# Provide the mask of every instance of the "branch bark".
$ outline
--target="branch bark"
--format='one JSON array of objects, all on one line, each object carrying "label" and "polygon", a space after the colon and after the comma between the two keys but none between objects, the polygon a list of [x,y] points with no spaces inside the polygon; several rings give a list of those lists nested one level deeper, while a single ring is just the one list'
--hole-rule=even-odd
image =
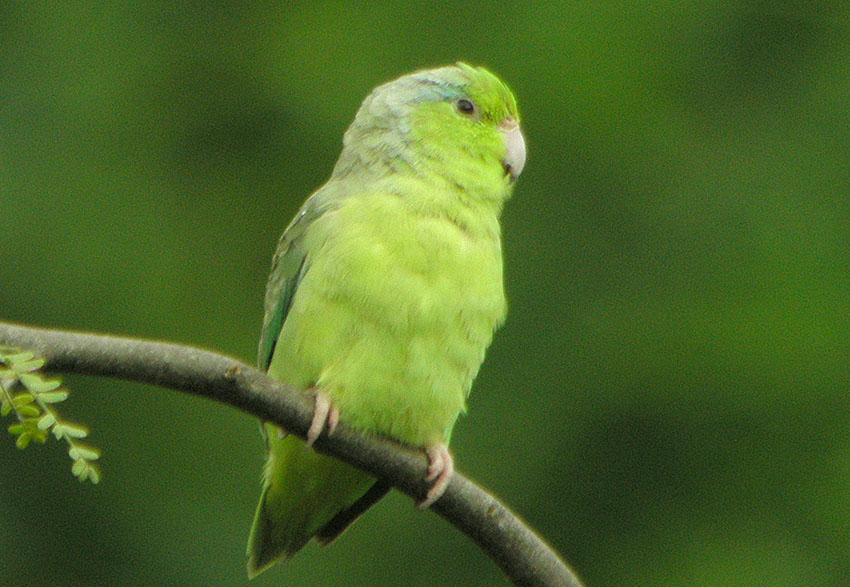
[{"label": "branch bark", "polygon": [[[275,381],[246,364],[213,352],[180,345],[114,336],[36,328],[0,322],[0,343],[36,351],[46,359],[46,370],[104,376],[152,384],[207,398],[236,408],[263,420],[272,422],[301,437],[305,438],[312,416],[312,400],[309,395]],[[467,535],[486,552],[516,585],[581,586],[580,582],[555,551],[494,497],[459,473],[455,473],[444,495],[430,508]],[[332,437],[322,434],[314,448],[390,481],[395,488],[420,501],[429,489],[424,479],[428,463],[424,453],[385,438],[361,434],[341,423]]]}]

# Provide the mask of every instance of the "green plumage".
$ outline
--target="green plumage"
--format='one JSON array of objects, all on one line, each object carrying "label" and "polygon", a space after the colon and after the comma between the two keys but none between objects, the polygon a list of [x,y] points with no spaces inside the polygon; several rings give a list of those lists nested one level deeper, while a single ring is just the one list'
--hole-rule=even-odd
[{"label": "green plumage", "polygon": [[[380,432],[419,447],[448,441],[493,334],[505,318],[506,306],[503,291],[499,215],[524,160],[524,144],[505,140],[504,122],[518,119],[513,95],[497,78],[485,70],[461,64],[409,75],[375,89],[365,100],[344,138],[344,149],[329,181],[307,200],[280,240],[269,280],[259,362],[272,377],[304,389],[316,387],[325,390],[345,423],[366,431]],[[254,576],[278,560],[289,558],[315,536],[320,542],[330,541],[386,490],[376,479],[339,461],[315,453],[293,435],[281,439],[277,429],[266,424],[268,459],[264,473],[264,487],[249,541],[249,575]],[[475,112],[467,112],[463,100],[471,104]]]}]

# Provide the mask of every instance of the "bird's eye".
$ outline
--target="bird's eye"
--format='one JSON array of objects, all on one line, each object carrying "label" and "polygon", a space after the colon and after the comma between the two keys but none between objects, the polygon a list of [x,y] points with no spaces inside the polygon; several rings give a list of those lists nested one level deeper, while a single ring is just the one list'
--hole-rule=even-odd
[{"label": "bird's eye", "polygon": [[475,104],[474,106],[473,102],[467,99],[461,98],[456,103],[457,110],[461,113],[467,115],[474,115],[476,111]]}]

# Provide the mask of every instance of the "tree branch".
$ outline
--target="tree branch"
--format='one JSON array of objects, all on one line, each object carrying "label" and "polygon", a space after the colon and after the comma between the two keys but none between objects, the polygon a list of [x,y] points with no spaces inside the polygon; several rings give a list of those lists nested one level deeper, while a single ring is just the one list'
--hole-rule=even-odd
[{"label": "tree branch", "polygon": [[[0,322],[0,343],[37,351],[46,359],[46,370],[104,376],[152,384],[208,398],[241,410],[262,420],[272,422],[304,439],[312,417],[312,400],[307,394],[275,381],[248,365],[212,352],[186,346],[121,337],[35,328]],[[581,583],[556,553],[529,528],[495,498],[459,473],[455,473],[444,495],[430,508],[466,534],[486,552],[515,584],[519,585],[572,586],[579,587]],[[331,438],[324,434],[315,443],[315,448],[390,481],[395,487],[418,501],[425,497],[428,487],[424,480],[428,464],[424,453],[388,439],[363,435],[341,423]]]}]

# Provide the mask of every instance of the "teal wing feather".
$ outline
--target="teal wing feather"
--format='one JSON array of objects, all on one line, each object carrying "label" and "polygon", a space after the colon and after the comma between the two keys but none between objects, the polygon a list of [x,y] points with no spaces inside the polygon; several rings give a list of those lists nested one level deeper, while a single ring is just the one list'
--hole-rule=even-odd
[{"label": "teal wing feather", "polygon": [[278,337],[285,321],[297,288],[303,276],[309,269],[309,255],[304,246],[304,236],[313,222],[333,206],[333,200],[330,196],[332,191],[325,186],[306,201],[296,216],[282,235],[274,256],[265,296],[265,311],[258,352],[258,364],[261,370],[266,371],[271,363]]},{"label": "teal wing feather", "polygon": [[317,541],[322,545],[326,545],[333,541],[344,531],[363,513],[385,496],[392,487],[388,482],[379,479],[367,492],[349,507],[341,511],[317,531],[316,536]]}]

